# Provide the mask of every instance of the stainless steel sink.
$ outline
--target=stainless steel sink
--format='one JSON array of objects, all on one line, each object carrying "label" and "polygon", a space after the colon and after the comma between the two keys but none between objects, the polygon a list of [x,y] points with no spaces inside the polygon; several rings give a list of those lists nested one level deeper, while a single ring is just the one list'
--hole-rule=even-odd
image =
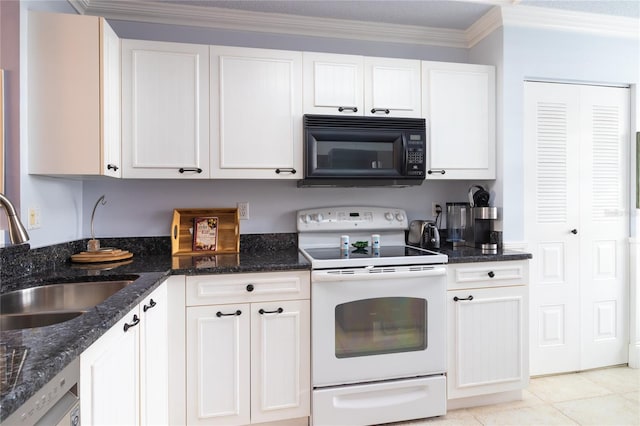
[{"label": "stainless steel sink", "polygon": [[109,281],[75,282],[71,283],[53,284],[13,291],[0,295],[0,330],[6,330],[37,327],[55,324],[75,318],[106,299],[120,290],[134,282],[134,280],[115,280]]}]

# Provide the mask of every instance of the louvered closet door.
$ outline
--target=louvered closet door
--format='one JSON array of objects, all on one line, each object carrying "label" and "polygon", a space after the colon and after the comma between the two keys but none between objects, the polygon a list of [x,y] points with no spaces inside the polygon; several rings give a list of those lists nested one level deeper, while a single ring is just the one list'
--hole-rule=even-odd
[{"label": "louvered closet door", "polygon": [[580,262],[580,282],[582,315],[581,370],[624,363],[628,361],[629,291],[628,283],[629,187],[629,152],[630,136],[629,89],[583,86],[580,92],[581,113],[580,168],[580,239],[581,243]]},{"label": "louvered closet door", "polygon": [[579,273],[579,238],[570,231],[579,226],[578,169],[578,106],[577,87],[554,84],[525,83],[525,98],[525,223],[527,238],[533,256],[531,264],[530,311],[530,375],[569,371],[576,368],[576,362],[579,358],[580,333],[578,285]]},{"label": "louvered closet door", "polygon": [[530,372],[534,375],[573,371],[626,362],[628,277],[626,273],[628,257],[624,244],[628,233],[628,220],[624,213],[627,202],[627,157],[624,153],[628,146],[628,90],[615,88],[527,82],[525,86],[525,229],[532,253],[530,340]]}]

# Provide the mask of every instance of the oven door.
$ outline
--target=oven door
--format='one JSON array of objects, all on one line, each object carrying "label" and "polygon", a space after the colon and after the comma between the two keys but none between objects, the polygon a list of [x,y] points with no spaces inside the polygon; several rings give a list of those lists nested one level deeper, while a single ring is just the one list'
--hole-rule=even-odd
[{"label": "oven door", "polygon": [[445,330],[446,266],[410,266],[358,268],[338,270],[317,270],[312,272],[312,377],[314,387],[318,387],[444,373],[446,365],[446,351]]}]

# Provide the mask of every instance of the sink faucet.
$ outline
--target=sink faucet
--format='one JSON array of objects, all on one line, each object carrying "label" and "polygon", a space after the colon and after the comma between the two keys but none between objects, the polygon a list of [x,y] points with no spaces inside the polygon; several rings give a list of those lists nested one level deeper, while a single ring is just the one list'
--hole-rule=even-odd
[{"label": "sink faucet", "polygon": [[15,208],[9,199],[4,194],[0,193],[0,206],[5,209],[7,216],[9,228],[9,236],[12,244],[21,244],[26,242],[30,239],[25,228],[16,212]]}]

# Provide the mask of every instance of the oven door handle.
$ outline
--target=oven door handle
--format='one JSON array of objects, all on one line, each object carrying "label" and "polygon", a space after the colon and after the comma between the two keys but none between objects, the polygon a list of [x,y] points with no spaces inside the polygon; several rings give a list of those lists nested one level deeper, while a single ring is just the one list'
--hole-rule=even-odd
[{"label": "oven door handle", "polygon": [[[419,270],[406,270],[390,272],[384,272],[384,266],[379,269],[369,268],[365,268],[354,273],[336,270],[328,271],[320,270],[312,271],[312,281],[319,282],[335,282],[373,280],[381,280],[403,278],[437,277],[446,275],[446,267],[442,266],[438,267],[431,267]],[[363,272],[360,271],[369,271]]]}]

